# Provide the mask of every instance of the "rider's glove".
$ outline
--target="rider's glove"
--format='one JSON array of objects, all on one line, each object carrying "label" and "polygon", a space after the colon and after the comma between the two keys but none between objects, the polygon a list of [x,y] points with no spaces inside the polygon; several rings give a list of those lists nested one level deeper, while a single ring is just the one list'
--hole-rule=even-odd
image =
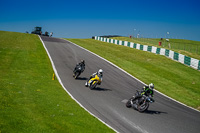
[{"label": "rider's glove", "polygon": [[152,97],[151,100],[152,102],[156,102],[155,101]]}]

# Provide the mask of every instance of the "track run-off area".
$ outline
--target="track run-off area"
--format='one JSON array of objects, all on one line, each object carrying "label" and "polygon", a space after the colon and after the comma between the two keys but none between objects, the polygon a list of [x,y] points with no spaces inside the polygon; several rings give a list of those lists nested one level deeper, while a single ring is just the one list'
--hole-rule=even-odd
[{"label": "track run-off area", "polygon": [[[140,90],[144,85],[144,84],[102,58],[68,41],[62,39],[56,38],[52,38],[41,36],[41,40],[44,46],[48,53],[56,74],[61,83],[68,94],[74,99],[84,108],[90,113],[99,119],[108,126],[115,130],[116,132],[127,133],[200,133],[200,112],[185,106],[169,98],[164,96],[157,92],[156,91],[154,95],[155,103],[150,104],[148,111],[141,113],[131,108],[126,108],[125,104],[127,100],[135,94],[136,90]],[[84,86],[85,83],[91,74],[99,70],[100,68],[104,70],[103,80],[101,85],[96,88],[95,90],[91,90]],[[80,78],[75,80],[72,75],[75,65],[82,59],[84,59],[86,63],[86,67],[84,72],[80,76]]]}]

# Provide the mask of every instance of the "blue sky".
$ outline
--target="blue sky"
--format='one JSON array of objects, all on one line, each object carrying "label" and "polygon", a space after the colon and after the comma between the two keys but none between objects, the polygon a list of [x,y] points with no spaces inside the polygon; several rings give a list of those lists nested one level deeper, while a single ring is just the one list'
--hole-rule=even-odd
[{"label": "blue sky", "polygon": [[179,38],[200,41],[200,0],[162,0],[164,1],[156,0],[107,0],[95,1],[87,0],[83,1],[63,0],[0,0],[0,30],[7,31],[23,32],[27,31],[30,33],[35,26],[41,26],[44,32],[46,31],[54,33],[54,37],[73,38],[91,38],[92,36],[109,35],[119,35],[126,36],[140,34],[140,37],[161,38],[166,36],[168,31],[171,34],[167,35],[171,38]]}]

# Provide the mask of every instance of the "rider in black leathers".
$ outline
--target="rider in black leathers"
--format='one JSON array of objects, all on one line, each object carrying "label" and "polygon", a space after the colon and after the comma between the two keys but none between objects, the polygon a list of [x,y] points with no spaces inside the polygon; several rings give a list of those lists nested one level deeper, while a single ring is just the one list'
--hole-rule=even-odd
[{"label": "rider in black leathers", "polygon": [[85,69],[85,61],[83,60],[81,60],[81,62],[76,64],[75,69],[74,67],[73,74],[74,72],[73,76],[75,76],[75,73],[79,65],[80,67],[81,65],[81,74]]},{"label": "rider in black leathers", "polygon": [[144,86],[142,92],[141,90],[140,95],[135,96],[134,100],[135,99],[142,97],[142,95],[148,96],[152,98],[152,99],[151,99],[153,103],[154,101],[154,99],[152,97],[154,96],[154,90],[153,92],[154,86],[154,84],[152,83],[147,86]]}]

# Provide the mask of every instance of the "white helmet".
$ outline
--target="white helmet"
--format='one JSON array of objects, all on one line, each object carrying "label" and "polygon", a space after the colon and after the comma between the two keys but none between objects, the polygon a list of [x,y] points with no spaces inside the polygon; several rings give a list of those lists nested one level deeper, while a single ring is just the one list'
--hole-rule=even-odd
[{"label": "white helmet", "polygon": [[103,70],[101,69],[99,69],[98,74],[103,75]]},{"label": "white helmet", "polygon": [[149,83],[149,88],[153,90],[154,88],[154,84],[152,82],[150,85]]}]

